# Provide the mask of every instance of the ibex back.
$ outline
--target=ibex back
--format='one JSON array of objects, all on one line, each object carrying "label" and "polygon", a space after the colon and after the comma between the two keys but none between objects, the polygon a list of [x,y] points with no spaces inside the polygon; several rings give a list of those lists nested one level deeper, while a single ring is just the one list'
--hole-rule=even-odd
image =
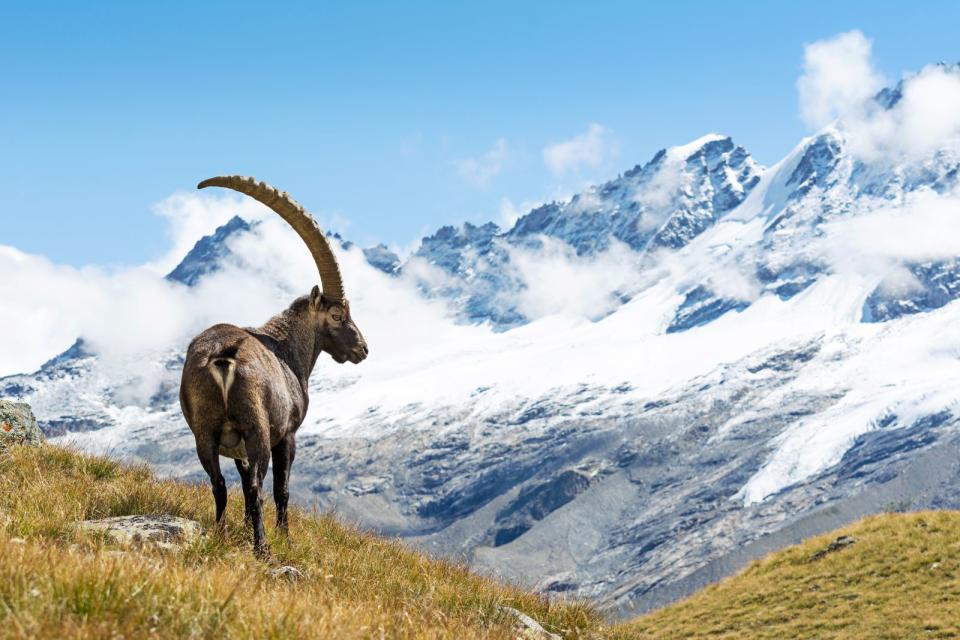
[{"label": "ibex back", "polygon": [[263,527],[261,490],[271,456],[278,529],[287,535],[288,480],[295,453],[295,435],[308,409],[308,379],[321,352],[327,352],[337,363],[362,361],[368,354],[367,345],[351,317],[336,259],[325,236],[310,215],[285,194],[255,179],[233,176],[212,178],[200,183],[197,187],[220,186],[238,190],[267,205],[287,221],[306,243],[318,268],[324,291],[315,286],[309,294],[296,299],[289,307],[258,328],[241,328],[227,324],[214,325],[197,336],[189,345],[181,381],[180,400],[183,413],[195,437],[198,456],[212,483],[218,527],[223,527],[227,493],[219,456],[234,457],[244,493],[246,517],[253,527],[254,553],[263,557],[270,555]]}]

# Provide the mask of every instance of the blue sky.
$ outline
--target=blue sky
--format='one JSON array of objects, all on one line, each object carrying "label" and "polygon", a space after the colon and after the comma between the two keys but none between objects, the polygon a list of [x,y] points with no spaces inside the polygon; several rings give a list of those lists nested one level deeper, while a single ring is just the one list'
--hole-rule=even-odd
[{"label": "blue sky", "polygon": [[[499,220],[502,210],[566,194],[649,159],[660,147],[681,144],[710,131],[729,133],[765,164],[777,161],[807,132],[798,114],[795,82],[801,71],[804,44],[858,27],[874,42],[874,65],[891,79],[931,62],[960,60],[958,3],[857,2],[487,3],[197,3],[0,3],[0,194],[0,242],[68,264],[138,264],[169,250],[164,221],[151,210],[154,204],[212,174],[252,174],[285,189],[353,240],[406,246],[445,222]],[[582,136],[599,145],[592,162],[547,165],[543,149]]]}]

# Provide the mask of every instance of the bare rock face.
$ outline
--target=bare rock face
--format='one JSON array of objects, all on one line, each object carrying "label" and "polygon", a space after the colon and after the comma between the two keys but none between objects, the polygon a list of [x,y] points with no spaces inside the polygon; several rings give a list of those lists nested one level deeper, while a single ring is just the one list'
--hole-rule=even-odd
[{"label": "bare rock face", "polygon": [[188,543],[200,535],[201,527],[199,523],[184,518],[162,515],[155,516],[141,515],[131,515],[79,522],[78,528],[82,531],[103,534],[115,543],[124,546],[157,546],[163,548],[171,548]]},{"label": "bare rock face", "polygon": [[34,446],[39,446],[45,441],[29,404],[4,400],[0,400],[0,453],[12,444],[22,444]]}]

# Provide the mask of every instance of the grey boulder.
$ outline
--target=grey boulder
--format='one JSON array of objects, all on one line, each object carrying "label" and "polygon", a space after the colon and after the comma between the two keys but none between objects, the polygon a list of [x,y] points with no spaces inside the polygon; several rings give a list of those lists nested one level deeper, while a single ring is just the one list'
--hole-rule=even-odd
[{"label": "grey boulder", "polygon": [[44,439],[31,408],[29,404],[0,399],[0,452],[12,444],[23,444],[33,446],[38,446],[43,443]]},{"label": "grey boulder", "polygon": [[83,532],[100,534],[117,544],[123,546],[154,546],[168,549],[190,542],[201,534],[201,524],[188,519],[165,515],[130,515],[94,520],[87,520],[79,523],[78,528]]}]

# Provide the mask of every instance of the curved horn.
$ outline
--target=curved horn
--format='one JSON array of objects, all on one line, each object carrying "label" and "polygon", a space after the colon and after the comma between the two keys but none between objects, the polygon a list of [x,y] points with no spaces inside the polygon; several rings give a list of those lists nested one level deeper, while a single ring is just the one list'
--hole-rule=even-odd
[{"label": "curved horn", "polygon": [[297,233],[308,247],[319,271],[324,296],[336,302],[344,302],[344,292],[339,266],[325,235],[311,215],[285,192],[281,192],[264,182],[258,182],[255,178],[239,176],[218,176],[200,182],[196,188],[200,189],[211,186],[225,187],[245,194],[257,200],[270,208],[284,219]]}]

